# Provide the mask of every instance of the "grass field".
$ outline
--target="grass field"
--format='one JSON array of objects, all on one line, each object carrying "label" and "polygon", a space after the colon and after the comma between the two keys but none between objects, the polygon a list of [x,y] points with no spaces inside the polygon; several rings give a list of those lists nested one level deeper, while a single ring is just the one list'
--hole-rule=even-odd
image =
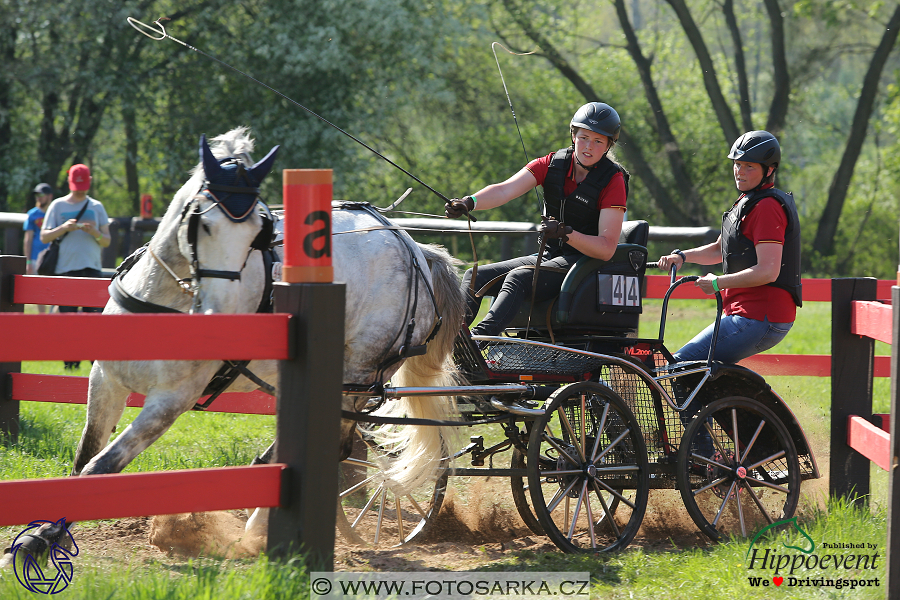
[{"label": "grass field", "polygon": [[[520,551],[513,558],[494,562],[485,570],[516,571],[590,571],[593,579],[592,598],[653,598],[682,599],[721,598],[884,598],[884,587],[868,587],[851,590],[828,587],[803,588],[771,585],[773,572],[748,565],[749,540],[736,540],[702,549],[629,550],[614,556],[590,557]],[[119,562],[86,556],[76,562],[76,578],[58,598],[103,599],[307,598],[308,575],[301,561],[278,563],[265,560],[223,560],[208,558],[177,564],[142,561]],[[131,472],[247,464],[270,443],[275,430],[273,417],[190,413],[182,416],[164,437],[143,453],[126,469]],[[84,406],[23,402],[20,441],[15,447],[0,447],[0,480],[66,476],[69,471],[84,419]],[[885,509],[886,475],[873,466],[873,499],[871,511],[824,499],[825,484],[811,485],[799,523],[823,554],[822,543],[876,543],[883,559],[872,569],[803,569],[803,577],[879,578],[884,585]],[[821,469],[828,469],[830,380],[810,377],[774,377],[767,379],[799,417],[814,448]],[[771,351],[777,353],[830,354],[830,304],[811,303],[799,312],[797,324],[784,342]],[[710,301],[673,301],[665,336],[674,350],[713,318],[714,306]],[[794,529],[762,537],[754,546],[761,552],[798,555],[784,546],[803,546],[803,539]],[[8,570],[0,574],[0,598],[30,598],[34,595],[22,587]],[[658,327],[659,301],[647,301],[641,327],[641,337],[655,337]],[[875,411],[888,412],[889,380],[875,380]],[[23,363],[23,371],[62,374],[62,363]],[[4,544],[13,538],[22,527],[0,528]],[[748,580],[754,575],[770,581],[769,587],[753,587]],[[127,409],[119,431],[137,414],[138,409]],[[878,343],[877,354],[889,354],[889,346]],[[80,375],[87,375],[89,363],[82,363]]]}]

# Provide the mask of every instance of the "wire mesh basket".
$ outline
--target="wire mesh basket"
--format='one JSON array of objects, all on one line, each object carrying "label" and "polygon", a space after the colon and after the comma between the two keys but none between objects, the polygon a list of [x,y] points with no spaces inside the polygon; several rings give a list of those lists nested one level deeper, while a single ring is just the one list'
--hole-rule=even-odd
[{"label": "wire mesh basket", "polygon": [[586,374],[597,371],[604,362],[603,358],[588,355],[566,348],[514,339],[506,340],[479,340],[477,344],[470,337],[461,335],[457,338],[454,357],[460,370],[471,379],[481,379],[496,375],[564,377],[580,379]]}]

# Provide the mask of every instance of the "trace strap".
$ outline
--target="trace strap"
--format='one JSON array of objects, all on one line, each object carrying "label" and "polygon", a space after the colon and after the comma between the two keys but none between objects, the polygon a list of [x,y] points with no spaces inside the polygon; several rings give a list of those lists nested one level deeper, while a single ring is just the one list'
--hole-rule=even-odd
[{"label": "trace strap", "polygon": [[468,421],[435,420],[429,419],[398,417],[385,417],[377,416],[365,413],[360,413],[343,410],[341,412],[342,418],[361,422],[377,424],[400,425],[439,426],[471,426],[496,423],[509,420],[512,416],[507,414],[478,420]]}]

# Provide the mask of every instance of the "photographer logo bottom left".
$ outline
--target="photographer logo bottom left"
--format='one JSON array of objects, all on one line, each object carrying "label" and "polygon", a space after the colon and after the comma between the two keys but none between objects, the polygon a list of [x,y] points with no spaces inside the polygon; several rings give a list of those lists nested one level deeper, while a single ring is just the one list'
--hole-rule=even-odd
[{"label": "photographer logo bottom left", "polygon": [[74,571],[72,559],[78,555],[79,550],[64,518],[57,521],[36,520],[29,523],[27,528],[17,536],[4,559],[12,562],[16,577],[20,584],[31,592],[42,594],[56,594],[67,588],[73,577]]}]

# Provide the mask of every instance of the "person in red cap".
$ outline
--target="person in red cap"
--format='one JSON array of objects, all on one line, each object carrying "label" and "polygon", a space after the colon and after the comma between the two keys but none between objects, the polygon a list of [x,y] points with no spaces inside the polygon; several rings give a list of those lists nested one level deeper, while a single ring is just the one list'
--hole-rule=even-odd
[{"label": "person in red cap", "polygon": [[[59,239],[59,257],[55,271],[55,275],[71,277],[102,277],[101,250],[110,245],[109,218],[101,202],[88,195],[92,179],[89,167],[83,164],[75,164],[68,170],[69,194],[53,201],[47,211],[40,236],[42,242],[49,243]],[[78,369],[80,361],[65,361],[65,369]],[[59,306],[60,313],[78,312],[78,307]],[[101,307],[82,307],[83,312],[103,312]]]}]

